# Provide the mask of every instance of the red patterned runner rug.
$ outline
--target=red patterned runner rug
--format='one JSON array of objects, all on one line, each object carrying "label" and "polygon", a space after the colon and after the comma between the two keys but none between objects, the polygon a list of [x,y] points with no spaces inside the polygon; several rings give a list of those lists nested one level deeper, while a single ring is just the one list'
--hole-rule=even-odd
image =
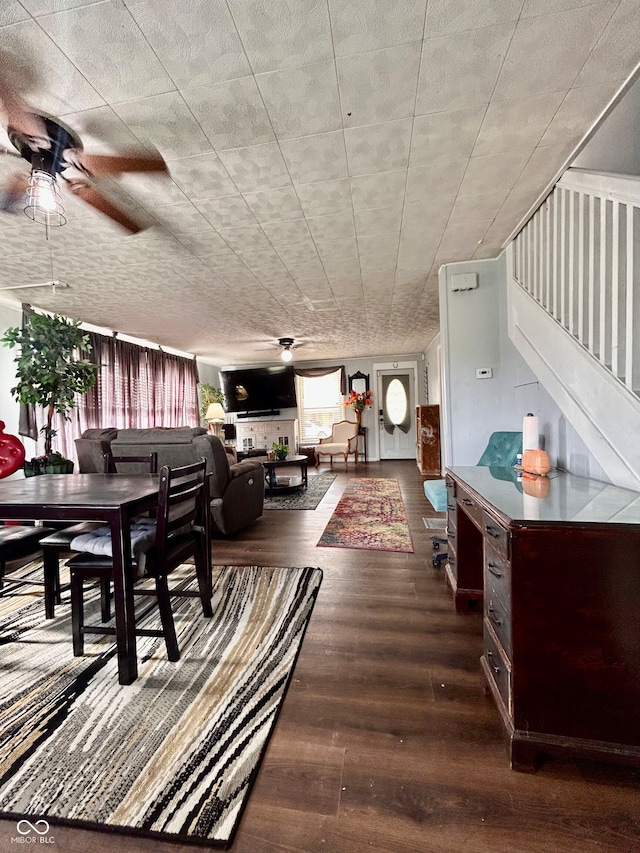
[{"label": "red patterned runner rug", "polygon": [[404,552],[412,553],[414,551],[407,521],[405,509],[398,481],[390,478],[360,478],[349,480],[344,493],[318,543],[321,546]]}]

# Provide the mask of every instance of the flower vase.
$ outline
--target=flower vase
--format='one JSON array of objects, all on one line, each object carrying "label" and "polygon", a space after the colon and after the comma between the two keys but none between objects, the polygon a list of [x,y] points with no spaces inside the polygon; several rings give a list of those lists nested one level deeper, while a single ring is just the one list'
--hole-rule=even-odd
[{"label": "flower vase", "polygon": [[358,410],[355,410],[355,414],[356,422],[358,429],[359,430],[361,426],[362,411]]}]

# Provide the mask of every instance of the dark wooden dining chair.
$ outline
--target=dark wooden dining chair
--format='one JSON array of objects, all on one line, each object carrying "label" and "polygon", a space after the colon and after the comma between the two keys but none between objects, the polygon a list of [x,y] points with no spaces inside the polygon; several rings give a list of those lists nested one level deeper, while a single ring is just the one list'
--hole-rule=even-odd
[{"label": "dark wooden dining chair", "polygon": [[139,466],[141,464],[147,467],[149,474],[157,474],[158,468],[158,455],[155,451],[146,455],[138,456],[115,456],[110,452],[103,454],[103,471],[105,474],[130,473],[137,473],[137,471],[129,472],[129,465]]},{"label": "dark wooden dining chair", "polygon": [[38,555],[42,549],[41,543],[44,537],[53,532],[53,528],[38,526],[32,524],[8,523],[0,522],[0,592],[4,589],[5,581],[13,586],[44,583],[44,581],[39,581],[10,574],[5,577],[6,564],[11,561],[19,560]]},{"label": "dark wooden dining chair", "polygon": [[[158,605],[162,630],[135,628],[137,636],[160,636],[164,638],[169,661],[177,661],[180,656],[171,606],[172,596],[199,596],[204,616],[210,618],[213,614],[211,605],[212,585],[209,553],[208,492],[205,471],[206,462],[202,457],[197,463],[175,468],[164,466],[160,470],[158,503],[154,533],[134,557],[138,577],[154,578],[155,589],[135,588],[134,595],[155,595]],[[112,558],[90,553],[81,553],[69,560],[68,565],[71,576],[72,626],[74,656],[84,654],[84,636],[89,633],[114,634],[116,628],[106,625],[84,625],[84,582],[96,579],[111,581],[113,573]],[[185,591],[169,588],[168,577],[178,567],[191,558],[194,562],[199,591]],[[135,617],[137,622],[149,611]]]},{"label": "dark wooden dining chair", "polygon": [[[61,603],[61,590],[59,564],[61,554],[71,552],[71,542],[80,535],[89,534],[102,525],[100,522],[80,522],[80,523],[52,531],[41,540],[44,564],[45,602],[45,618],[53,618],[55,614],[55,604]],[[121,473],[127,473],[127,463],[144,464],[150,474],[157,474],[157,451],[144,456],[124,457],[115,457],[109,451],[103,455],[103,474],[118,473],[118,464],[122,462]],[[101,601],[102,605],[102,618],[105,622],[110,620],[110,585],[106,580],[102,585]]]}]

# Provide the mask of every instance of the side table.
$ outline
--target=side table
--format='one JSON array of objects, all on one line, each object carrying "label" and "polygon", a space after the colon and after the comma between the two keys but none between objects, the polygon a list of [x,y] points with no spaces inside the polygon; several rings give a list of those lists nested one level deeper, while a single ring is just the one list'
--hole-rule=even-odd
[{"label": "side table", "polygon": [[[308,457],[304,455],[290,455],[285,459],[280,459],[266,460],[262,462],[265,471],[266,489],[271,492],[281,489],[294,488],[307,488],[308,482]],[[301,471],[301,482],[292,485],[288,482],[279,484],[276,475],[276,469],[285,467],[298,467]]]}]

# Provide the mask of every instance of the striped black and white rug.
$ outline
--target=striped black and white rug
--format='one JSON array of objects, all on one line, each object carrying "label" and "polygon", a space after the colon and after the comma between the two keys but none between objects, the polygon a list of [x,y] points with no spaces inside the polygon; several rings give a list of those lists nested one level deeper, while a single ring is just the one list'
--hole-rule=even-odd
[{"label": "striped black and white rug", "polygon": [[[0,813],[3,817],[127,832],[177,841],[226,845],[230,842],[287,689],[322,578],[320,568],[244,567],[215,567],[214,618],[204,619],[197,598],[174,599],[174,613],[182,659],[169,663],[162,639],[138,638],[139,679],[130,686],[118,685],[115,649],[111,637],[87,636],[83,658],[72,656],[69,604],[57,607],[55,620],[45,621],[41,589],[0,597]],[[99,621],[99,603],[94,602],[86,621]]]}]

